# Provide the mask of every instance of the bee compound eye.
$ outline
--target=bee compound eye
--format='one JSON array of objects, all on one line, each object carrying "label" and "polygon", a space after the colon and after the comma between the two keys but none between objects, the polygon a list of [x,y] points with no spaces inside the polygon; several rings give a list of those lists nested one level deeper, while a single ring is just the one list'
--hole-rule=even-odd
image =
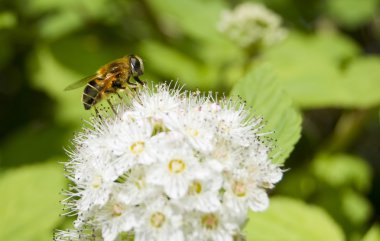
[{"label": "bee compound eye", "polygon": [[139,59],[135,57],[132,57],[131,60],[131,65],[132,71],[134,74],[135,75],[142,75],[143,71],[143,68]]},{"label": "bee compound eye", "polygon": [[138,59],[134,57],[131,59],[132,65],[135,69],[139,69],[140,67],[140,63]]}]

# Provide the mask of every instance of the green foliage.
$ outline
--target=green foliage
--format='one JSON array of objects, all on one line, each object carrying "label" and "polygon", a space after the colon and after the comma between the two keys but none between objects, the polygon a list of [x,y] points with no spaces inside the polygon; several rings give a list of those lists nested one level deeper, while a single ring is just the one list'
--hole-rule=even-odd
[{"label": "green foliage", "polygon": [[[207,41],[213,41],[218,35],[216,27],[216,24],[220,16],[222,10],[227,8],[225,4],[221,1],[212,0],[207,2],[200,0],[189,1],[183,0],[174,1],[166,0],[161,1],[149,0],[149,2],[153,10],[160,15],[164,25],[163,27],[174,34],[184,34]],[[184,14],[184,11],[197,14]]]},{"label": "green foliage", "polygon": [[380,239],[380,228],[379,224],[376,224],[371,227],[371,228],[362,240],[363,241],[379,241]]},{"label": "green foliage", "polygon": [[269,136],[276,140],[276,146],[272,153],[281,155],[274,160],[274,161],[282,164],[289,155],[294,147],[300,136],[301,126],[301,117],[297,110],[292,106],[291,101],[276,84],[273,72],[267,65],[261,65],[254,68],[241,80],[237,83],[231,93],[234,96],[239,96],[247,101],[247,105],[251,107],[254,115],[259,115],[263,117],[265,122],[265,128],[262,132],[274,130],[275,132]]},{"label": "green foliage", "polygon": [[0,12],[0,29],[6,29],[14,27],[17,23],[17,19],[14,13],[9,11],[3,11],[5,12]]},{"label": "green foliage", "polygon": [[[380,76],[380,57],[360,57],[352,61],[349,65],[346,73],[343,73],[342,84],[343,91],[345,92],[345,96],[343,101],[345,102],[347,107],[351,107],[368,108],[373,107],[379,105],[380,101],[380,87],[379,80],[378,76]],[[345,105],[344,103],[341,105]]]},{"label": "green foliage", "polygon": [[313,162],[312,167],[312,171],[316,177],[322,181],[327,183],[333,187],[340,188],[338,187],[347,186],[352,187],[358,190],[363,192],[367,191],[370,187],[371,177],[371,173],[370,166],[363,159],[344,154],[336,154],[332,155],[320,154]]},{"label": "green foliage", "polygon": [[363,0],[359,1],[353,0],[327,0],[326,3],[326,9],[328,16],[329,16],[340,24],[348,28],[354,28],[364,24],[369,21],[373,18],[379,5],[379,1],[375,0]]},{"label": "green foliage", "polygon": [[36,88],[46,91],[57,103],[58,105],[56,109],[57,120],[61,122],[76,122],[80,121],[80,118],[89,114],[84,111],[81,105],[81,98],[82,90],[80,89],[74,91],[68,92],[63,91],[66,86],[82,78],[82,77],[69,69],[64,67],[61,63],[56,60],[49,49],[46,47],[41,47],[37,49],[35,54],[32,59],[32,64],[36,71],[34,71],[32,76],[33,84]]},{"label": "green foliage", "polygon": [[363,225],[369,219],[372,212],[372,208],[370,204],[365,197],[360,193],[353,190],[348,190],[343,191],[342,200],[342,210],[345,217],[347,217],[347,221],[349,221],[354,226],[359,227]]},{"label": "green foliage", "polygon": [[249,221],[245,229],[248,241],[275,241],[279,240],[284,241],[305,240],[312,241],[341,241],[345,240],[342,231],[326,212],[316,206],[306,204],[298,200],[282,197],[275,197],[271,199],[271,203],[269,209],[262,213],[249,213]]},{"label": "green foliage", "polygon": [[61,126],[27,126],[6,139],[6,143],[0,147],[0,162],[3,167],[13,167],[25,164],[44,161],[53,156],[63,156],[64,153],[63,148],[67,144],[71,134],[68,133],[68,129]]},{"label": "green foliage", "polygon": [[280,193],[286,193],[291,196],[308,200],[313,200],[314,203],[323,208],[335,219],[350,237],[359,236],[361,227],[370,219],[372,210],[371,205],[366,198],[367,193],[370,188],[372,174],[369,165],[363,159],[353,156],[345,154],[330,154],[325,153],[318,154],[309,167],[303,167],[299,170],[295,170],[291,177],[284,180],[278,188]]},{"label": "green foliage", "polygon": [[64,178],[62,175],[62,167],[57,164],[48,163],[31,166],[27,166],[14,170],[8,170],[0,176],[0,191],[2,195],[0,209],[1,216],[0,223],[0,240],[18,241],[31,240],[51,240],[54,226],[58,223],[60,211],[62,208],[59,202],[62,197],[58,193],[64,185]]},{"label": "green foliage", "polygon": [[[164,76],[163,80],[177,80],[182,83],[186,83],[187,88],[207,90],[214,89],[226,91],[225,88],[230,87],[229,78],[229,74],[236,71],[225,67],[233,65],[233,61],[244,56],[239,49],[221,36],[217,29],[217,25],[223,10],[228,8],[223,1],[186,1],[182,0],[178,1],[155,1],[149,0],[149,5],[153,12],[157,14],[160,18],[155,19],[160,28],[160,30],[165,37],[166,43],[160,43],[157,41],[143,41],[140,47],[141,54],[152,67],[152,69],[160,76]],[[198,14],[183,14],[185,8],[187,12],[195,12]],[[178,47],[173,49],[173,45]]]},{"label": "green foliage", "polygon": [[[379,185],[378,147],[380,143],[379,107],[380,103],[380,47],[379,0],[333,0],[311,1],[285,0],[248,0],[263,3],[283,17],[284,25],[289,29],[289,37],[283,42],[262,50],[257,56],[252,56],[229,41],[216,29],[223,10],[231,8],[244,1],[214,0],[161,0],[126,1],[86,0],[15,0],[0,2],[0,58],[1,98],[0,183],[1,198],[0,240],[51,240],[52,228],[65,226],[58,223],[59,206],[57,193],[63,186],[63,167],[45,162],[61,155],[73,133],[92,112],[83,110],[81,102],[82,89],[64,92],[66,86],[95,72],[97,68],[111,60],[132,53],[142,56],[145,62],[145,73],[142,79],[154,82],[174,80],[184,84],[186,89],[196,89],[240,96],[251,106],[254,116],[264,116],[265,132],[276,131],[268,136],[276,140],[272,155],[280,154],[274,160],[284,165],[284,178],[275,189],[275,193],[307,201],[313,205],[287,198],[273,198],[269,212],[250,214],[251,220],[246,229],[250,240],[343,240],[342,228],[348,241],[371,241],[380,240],[378,224],[373,225],[370,220],[379,215],[379,193],[376,189]],[[301,138],[301,113],[303,121]],[[302,111],[293,108],[292,103]]]},{"label": "green foliage", "polygon": [[81,12],[87,15],[99,15],[104,12],[104,8],[107,6],[105,0],[99,0],[95,1],[89,0],[78,0],[80,1],[75,0],[59,1],[39,0],[35,0],[22,5],[24,13],[30,15],[37,15],[51,11],[53,12],[57,11],[58,12],[68,11]]},{"label": "green foliage", "polygon": [[370,107],[380,103],[380,85],[377,78],[380,73],[380,58],[374,57],[357,57],[358,53],[358,47],[352,42],[342,36],[331,33],[321,33],[317,35],[306,35],[298,33],[291,33],[288,39],[283,44],[268,50],[265,54],[264,58],[275,66],[273,67],[277,72],[279,82],[294,100],[297,105],[304,108],[327,107],[327,106],[352,108],[355,107]]},{"label": "green foliage", "polygon": [[[204,67],[194,59],[178,51],[174,50],[168,46],[165,46],[159,43],[150,41],[146,41],[141,46],[142,52],[141,50],[142,55],[146,57],[147,63],[151,66],[152,70],[155,70],[159,75],[164,76],[169,79],[178,80],[187,84],[189,88],[199,88],[206,89],[212,87],[213,84],[210,80],[214,79],[216,74],[214,71],[214,76],[210,77],[202,73],[202,67],[205,72],[208,70]],[[161,58],[166,55],[165,59]]]}]

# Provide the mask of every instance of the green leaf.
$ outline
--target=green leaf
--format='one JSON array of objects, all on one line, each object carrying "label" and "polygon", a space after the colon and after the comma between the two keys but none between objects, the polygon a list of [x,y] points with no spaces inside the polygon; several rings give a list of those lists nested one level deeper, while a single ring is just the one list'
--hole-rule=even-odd
[{"label": "green leaf", "polygon": [[81,19],[79,14],[72,11],[62,11],[51,16],[47,17],[47,19],[40,24],[39,29],[39,35],[44,39],[56,39],[76,30],[80,28],[84,23]]},{"label": "green leaf", "polygon": [[380,102],[380,83],[379,79],[380,73],[380,57],[360,57],[362,58],[357,58],[350,63],[346,72],[342,76],[341,82],[342,92],[345,91],[345,98],[343,103],[348,107],[354,107],[369,108],[378,105]]},{"label": "green leaf", "polygon": [[352,187],[363,192],[367,191],[370,187],[371,179],[371,168],[367,162],[361,158],[345,154],[333,154],[335,155],[320,154],[312,163],[312,171],[316,177],[332,186],[336,188],[341,187]]},{"label": "green leaf", "polygon": [[319,207],[306,204],[298,200],[282,197],[276,197],[271,199],[270,207],[267,211],[260,213],[255,213],[251,212],[249,215],[249,221],[245,229],[248,241],[293,241],[297,240],[318,241],[344,241],[344,236],[341,230],[328,215],[328,214]]},{"label": "green leaf", "polygon": [[49,163],[41,165],[27,166],[20,168],[7,171],[0,176],[0,192],[2,197],[0,208],[1,217],[0,222],[0,240],[14,241],[35,240],[47,241],[52,239],[53,232],[53,228],[57,225],[62,208],[59,202],[61,198],[58,193],[62,188],[65,182],[62,172],[62,167],[57,163]]},{"label": "green leaf", "polygon": [[12,167],[39,162],[45,161],[52,156],[63,156],[64,154],[63,146],[67,144],[66,142],[71,136],[68,129],[65,127],[53,125],[49,126],[36,126],[30,125],[20,129],[4,140],[4,144],[0,146],[0,162],[3,167]]},{"label": "green leaf", "polygon": [[251,70],[246,76],[235,85],[231,93],[231,95],[243,97],[242,98],[247,101],[247,105],[252,107],[255,114],[263,116],[266,125],[263,131],[275,131],[275,133],[270,136],[277,140],[275,150],[271,153],[282,154],[273,161],[283,163],[293,149],[300,136],[301,128],[301,117],[299,113],[292,105],[290,98],[281,91],[283,90],[277,86],[274,77],[273,70],[266,65],[260,65]]},{"label": "green leaf", "polygon": [[378,9],[379,3],[377,0],[359,0],[361,1],[353,0],[329,0],[325,1],[326,5],[326,9],[327,15],[340,24],[346,27],[351,28],[355,28],[366,23],[372,19],[376,13]]},{"label": "green leaf", "polygon": [[193,88],[208,89],[214,87],[217,74],[216,70],[209,66],[207,67],[201,64],[193,58],[175,49],[155,41],[146,41],[140,45],[142,51],[140,51],[146,60],[146,65],[152,70],[159,74],[157,75],[164,76],[164,81],[173,80],[177,80],[183,83],[186,83],[186,88]]},{"label": "green leaf", "polygon": [[288,38],[283,44],[274,47],[264,53],[264,59],[273,64],[274,68],[277,73],[279,85],[281,84],[297,105],[304,108],[311,108],[331,105],[335,100],[339,98],[339,86],[336,81],[339,77],[339,73],[338,69],[340,61],[348,58],[352,53],[341,45],[323,37],[309,36],[293,33]]},{"label": "green leaf", "polygon": [[[147,1],[157,16],[162,20],[166,30],[175,34],[181,34],[183,32],[193,37],[207,41],[218,37],[217,24],[222,10],[226,8],[223,2],[214,0],[209,1],[195,0],[190,1],[184,0],[178,0],[174,1],[170,0],[162,0],[158,1],[154,0],[149,0]],[[197,14],[190,14],[195,13]]]},{"label": "green leaf", "polygon": [[[84,77],[86,75],[81,75],[66,67],[54,57],[50,48],[46,46],[39,46],[36,50],[34,55],[30,59],[30,73],[33,81],[32,84],[35,88],[45,91],[51,98],[57,102],[56,115],[58,121],[62,123],[68,123],[66,122],[76,123],[80,122],[81,117],[90,116],[90,111],[85,111],[81,102],[82,88],[72,91],[64,91],[64,88],[70,84]],[[71,57],[75,58],[75,55]]]},{"label": "green leaf", "polygon": [[336,188],[332,188],[325,186],[321,185],[321,183],[317,183],[320,188],[317,192],[314,192],[312,196],[310,196],[315,204],[327,211],[334,219],[345,231],[348,236],[357,236],[357,233],[359,233],[369,220],[371,218],[372,210],[371,204],[369,200],[362,194],[352,189],[346,187]]},{"label": "green leaf", "polygon": [[265,52],[263,59],[273,64],[278,76],[278,81],[292,98],[296,105],[305,108],[334,107],[343,108],[366,108],[374,106],[380,103],[380,83],[377,78],[380,74],[380,58],[374,57],[357,57],[358,51],[358,47],[352,42],[340,35],[329,33],[320,33],[317,35],[305,35],[296,33],[292,33],[286,41],[282,44],[274,47]]},{"label": "green leaf", "polygon": [[25,14],[37,16],[47,12],[54,13],[62,11],[63,12],[69,11],[74,12],[79,15],[85,16],[87,17],[99,15],[105,15],[107,13],[106,9],[109,4],[106,0],[68,0],[64,1],[52,0],[36,0],[32,1],[24,2],[19,0],[18,2],[24,5],[20,8]]},{"label": "green leaf", "polygon": [[371,217],[373,211],[371,205],[370,201],[364,196],[361,194],[352,190],[348,189],[343,192],[342,200],[341,204],[342,206],[342,210],[344,213],[347,219],[345,220],[351,221],[349,222],[358,227],[359,227],[363,226]]},{"label": "green leaf", "polygon": [[291,171],[284,174],[285,176],[276,186],[276,193],[280,195],[285,195],[293,197],[299,199],[307,200],[315,194],[317,190],[318,184],[316,178],[312,174],[308,167],[302,166],[303,167],[291,169]]},{"label": "green leaf", "polygon": [[234,66],[244,55],[240,49],[222,35],[218,30],[218,24],[222,11],[228,8],[223,1],[215,0],[208,1],[198,0],[189,1],[183,0],[174,1],[168,0],[157,1],[153,0],[148,0],[147,3],[152,16],[155,19],[160,30],[169,40],[167,45],[150,40],[144,42],[141,46],[141,51],[146,60],[146,67],[150,66],[158,75],[166,80],[172,79],[177,80],[186,84],[186,88],[193,89],[226,91],[230,89],[231,85],[235,82],[234,76],[239,70]]},{"label": "green leaf", "polygon": [[380,225],[378,224],[374,224],[364,237],[362,240],[363,241],[380,241]]},{"label": "green leaf", "polygon": [[14,28],[17,24],[17,18],[15,13],[10,11],[3,11],[1,12],[0,13],[0,29],[9,29]]}]

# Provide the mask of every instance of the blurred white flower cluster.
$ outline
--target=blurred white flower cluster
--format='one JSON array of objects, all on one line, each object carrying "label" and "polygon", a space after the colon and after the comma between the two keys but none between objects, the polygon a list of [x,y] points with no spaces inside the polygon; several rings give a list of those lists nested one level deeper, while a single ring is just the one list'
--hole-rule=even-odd
[{"label": "blurred white flower cluster", "polygon": [[282,177],[282,171],[278,165],[272,164],[268,154],[270,148],[260,139],[261,119],[248,118],[248,113],[241,104],[225,98],[218,100],[212,94],[206,95],[190,92],[181,92],[178,87],[171,91],[167,85],[159,85],[151,88],[146,87],[128,104],[118,106],[116,116],[94,118],[91,124],[93,128],[86,128],[74,138],[75,149],[70,152],[70,161],[66,163],[68,178],[74,183],[66,193],[67,199],[63,201],[69,210],[68,215],[76,215],[75,230],[57,231],[55,240],[93,240],[180,241],[184,240],[211,241],[231,241],[240,236],[242,228],[247,220],[247,210],[262,211],[268,207],[269,201],[266,190],[272,188]]},{"label": "blurred white flower cluster", "polygon": [[257,3],[244,3],[237,6],[234,10],[223,12],[219,25],[219,30],[223,33],[230,39],[241,47],[244,48],[257,48],[269,46],[284,39],[288,32],[280,26],[282,21],[280,16],[268,9],[264,5]]}]

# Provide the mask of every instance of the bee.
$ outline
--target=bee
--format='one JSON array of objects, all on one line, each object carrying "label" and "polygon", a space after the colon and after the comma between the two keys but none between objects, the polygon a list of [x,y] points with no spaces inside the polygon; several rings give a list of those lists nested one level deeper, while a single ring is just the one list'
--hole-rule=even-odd
[{"label": "bee", "polygon": [[[130,55],[115,60],[99,68],[95,74],[82,79],[66,87],[65,90],[73,90],[86,85],[82,95],[82,102],[86,110],[88,110],[104,98],[107,94],[116,93],[116,95],[118,90],[123,89],[135,90],[141,85],[146,84],[138,78],[143,74],[144,70],[143,60],[138,55]],[[134,83],[129,81],[132,76],[136,82]],[[108,102],[112,108],[111,102],[107,99]]]}]

